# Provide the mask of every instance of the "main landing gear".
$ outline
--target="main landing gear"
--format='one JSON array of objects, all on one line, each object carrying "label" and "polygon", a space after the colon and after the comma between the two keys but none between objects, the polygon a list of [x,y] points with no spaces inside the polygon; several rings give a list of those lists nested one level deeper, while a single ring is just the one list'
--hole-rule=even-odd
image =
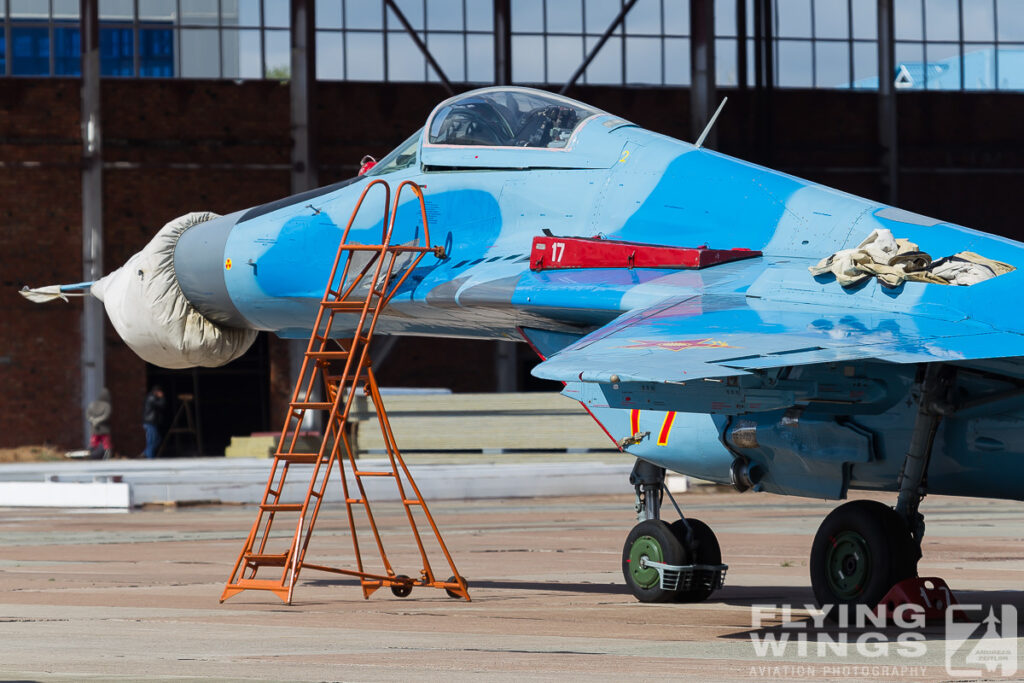
[{"label": "main landing gear", "polygon": [[922,369],[918,378],[919,409],[908,450],[899,479],[899,495],[895,509],[877,501],[862,500],[845,503],[831,512],[819,527],[812,546],[810,561],[810,576],[815,597],[820,605],[861,604],[875,607],[898,582],[917,576],[917,563],[921,555],[924,522],[918,508],[926,492],[926,473],[936,432],[942,417],[955,411],[949,397],[955,374],[955,368],[931,364]]},{"label": "main landing gear", "polygon": [[630,478],[636,489],[637,499],[636,509],[641,520],[628,535],[623,549],[622,570],[627,584],[640,602],[698,602],[706,599],[723,584],[727,566],[721,563],[721,553],[717,539],[708,525],[697,519],[684,517],[672,498],[673,503],[681,519],[669,524],[660,519],[660,509],[663,496],[667,491],[664,485],[665,469],[638,459]]}]

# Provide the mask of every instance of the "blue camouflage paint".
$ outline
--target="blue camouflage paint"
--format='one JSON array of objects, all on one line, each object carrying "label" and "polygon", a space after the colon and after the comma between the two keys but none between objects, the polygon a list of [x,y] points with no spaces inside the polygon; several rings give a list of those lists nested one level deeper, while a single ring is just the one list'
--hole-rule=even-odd
[{"label": "blue camouflage paint", "polygon": [[[627,450],[671,469],[724,483],[735,456],[761,466],[765,491],[823,497],[843,497],[849,488],[893,490],[914,417],[913,379],[919,362],[949,362],[988,373],[964,379],[964,390],[977,396],[1000,388],[999,377],[1024,377],[1024,322],[1005,310],[1024,287],[1021,269],[969,287],[911,283],[889,290],[874,281],[842,289],[832,276],[811,277],[807,267],[840,249],[856,246],[875,229],[886,228],[937,258],[965,250],[1024,267],[1024,244],[903,211],[677,141],[600,113],[582,123],[564,149],[419,146],[418,163],[382,176],[394,187],[408,178],[423,187],[433,243],[445,245],[447,259],[425,258],[378,327],[384,333],[519,339],[520,327],[548,358],[534,374],[567,383],[566,394],[584,402],[616,439],[629,438],[629,410],[638,405],[642,425],[661,425],[667,410],[678,413],[667,445],[647,438]],[[342,232],[364,183],[356,182],[259,207],[231,229],[223,254],[236,265],[223,275],[231,303],[252,327],[298,337],[307,336]],[[930,491],[1014,498],[1024,497],[1024,401],[1006,402],[943,422],[929,473]],[[556,236],[600,236],[641,243],[761,249],[765,256],[694,271],[602,268],[531,272],[528,261],[533,237],[547,231]],[[394,243],[412,241],[423,234],[418,205],[409,193],[400,207]],[[380,239],[380,200],[355,222],[350,240],[370,244]]]}]

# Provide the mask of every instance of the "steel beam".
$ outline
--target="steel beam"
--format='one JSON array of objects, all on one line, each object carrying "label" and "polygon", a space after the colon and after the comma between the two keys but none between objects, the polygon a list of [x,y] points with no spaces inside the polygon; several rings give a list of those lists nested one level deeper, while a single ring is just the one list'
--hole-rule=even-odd
[{"label": "steel beam", "polygon": [[[103,202],[99,35],[98,0],[80,0],[81,32],[81,107],[80,114],[82,145],[81,177],[82,181],[82,279],[87,282],[99,279],[103,274]],[[90,431],[86,411],[89,403],[97,397],[105,382],[104,312],[102,303],[93,297],[84,297],[81,324],[81,410],[83,441],[87,443]]]},{"label": "steel beam", "polygon": [[317,187],[318,179],[315,149],[315,90],[316,84],[315,3],[311,0],[291,0],[291,31],[290,76],[289,80],[292,148],[291,153],[292,168],[291,179],[291,192],[297,193]]},{"label": "steel beam", "polygon": [[450,81],[425,44],[418,33],[398,7],[393,0],[384,0],[387,7],[391,9],[415,44],[424,56],[439,78],[449,95],[454,95],[454,90]]},{"label": "steel beam", "polygon": [[620,11],[584,60],[560,90],[560,94],[565,94],[575,83],[584,72],[616,29],[620,26],[631,9],[636,4],[637,0],[628,0],[622,7]]},{"label": "steel beam", "polygon": [[899,161],[898,138],[898,116],[895,83],[894,33],[893,4],[892,0],[878,0],[877,10],[878,32],[878,117],[879,142],[881,151],[882,182],[885,187],[885,201],[892,205],[897,205],[899,200]]},{"label": "steel beam", "polygon": [[512,83],[511,64],[511,38],[510,15],[510,0],[494,0],[493,5],[494,39],[494,58],[495,72],[494,81],[495,85],[508,85]]},{"label": "steel beam", "polygon": [[[717,105],[714,17],[714,0],[690,0],[690,47],[691,69],[690,106],[691,140],[697,140],[710,120],[711,115]],[[712,126],[704,141],[704,146],[714,148],[718,145],[716,132]]]}]

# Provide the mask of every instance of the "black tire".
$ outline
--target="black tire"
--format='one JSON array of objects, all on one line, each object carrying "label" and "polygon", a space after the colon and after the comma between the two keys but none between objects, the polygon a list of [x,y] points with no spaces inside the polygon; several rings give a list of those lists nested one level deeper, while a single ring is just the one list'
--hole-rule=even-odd
[{"label": "black tire", "polygon": [[390,586],[391,591],[396,597],[403,598],[411,594],[413,586],[410,577],[403,575],[399,575],[393,578],[396,581],[403,581],[403,583],[395,583]]},{"label": "black tire", "polygon": [[[455,592],[449,588],[445,588],[445,592],[450,598],[457,599],[462,599],[465,597],[460,594]],[[447,583],[457,583],[460,578],[453,575],[447,579]],[[468,590],[468,582],[465,583]],[[463,579],[464,583],[465,581],[464,577]]]},{"label": "black tire", "polygon": [[[819,606],[841,604],[865,604],[873,609],[895,583],[916,575],[917,548],[902,517],[891,508],[877,501],[861,500],[846,503],[833,510],[823,521],[816,534],[812,547],[810,561],[810,575],[813,591]],[[836,610],[830,610],[829,615],[836,616]]]},{"label": "black tire", "polygon": [[[722,561],[720,546],[712,529],[701,520],[688,517],[685,521],[689,523],[692,533],[692,545],[687,548],[687,527],[683,520],[677,520],[670,525],[670,530],[687,551],[690,561],[694,564],[719,565]],[[694,578],[690,590],[677,592],[674,599],[677,602],[698,602],[706,600],[717,589],[718,573],[700,572]]]},{"label": "black tire", "polygon": [[658,572],[652,568],[641,568],[639,561],[642,556],[666,564],[680,565],[687,564],[686,552],[667,524],[660,520],[646,520],[636,525],[630,532],[624,545],[622,559],[622,570],[626,582],[637,599],[642,602],[664,602],[672,599],[677,591],[662,590],[660,583]]}]

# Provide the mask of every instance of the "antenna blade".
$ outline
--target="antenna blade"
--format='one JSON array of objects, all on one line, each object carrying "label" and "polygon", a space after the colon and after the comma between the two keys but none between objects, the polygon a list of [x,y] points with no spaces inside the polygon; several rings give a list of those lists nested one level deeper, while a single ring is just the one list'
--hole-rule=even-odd
[{"label": "antenna blade", "polygon": [[695,143],[696,148],[700,148],[713,126],[728,99],[727,97],[724,97],[722,101],[711,118],[701,134]]}]

